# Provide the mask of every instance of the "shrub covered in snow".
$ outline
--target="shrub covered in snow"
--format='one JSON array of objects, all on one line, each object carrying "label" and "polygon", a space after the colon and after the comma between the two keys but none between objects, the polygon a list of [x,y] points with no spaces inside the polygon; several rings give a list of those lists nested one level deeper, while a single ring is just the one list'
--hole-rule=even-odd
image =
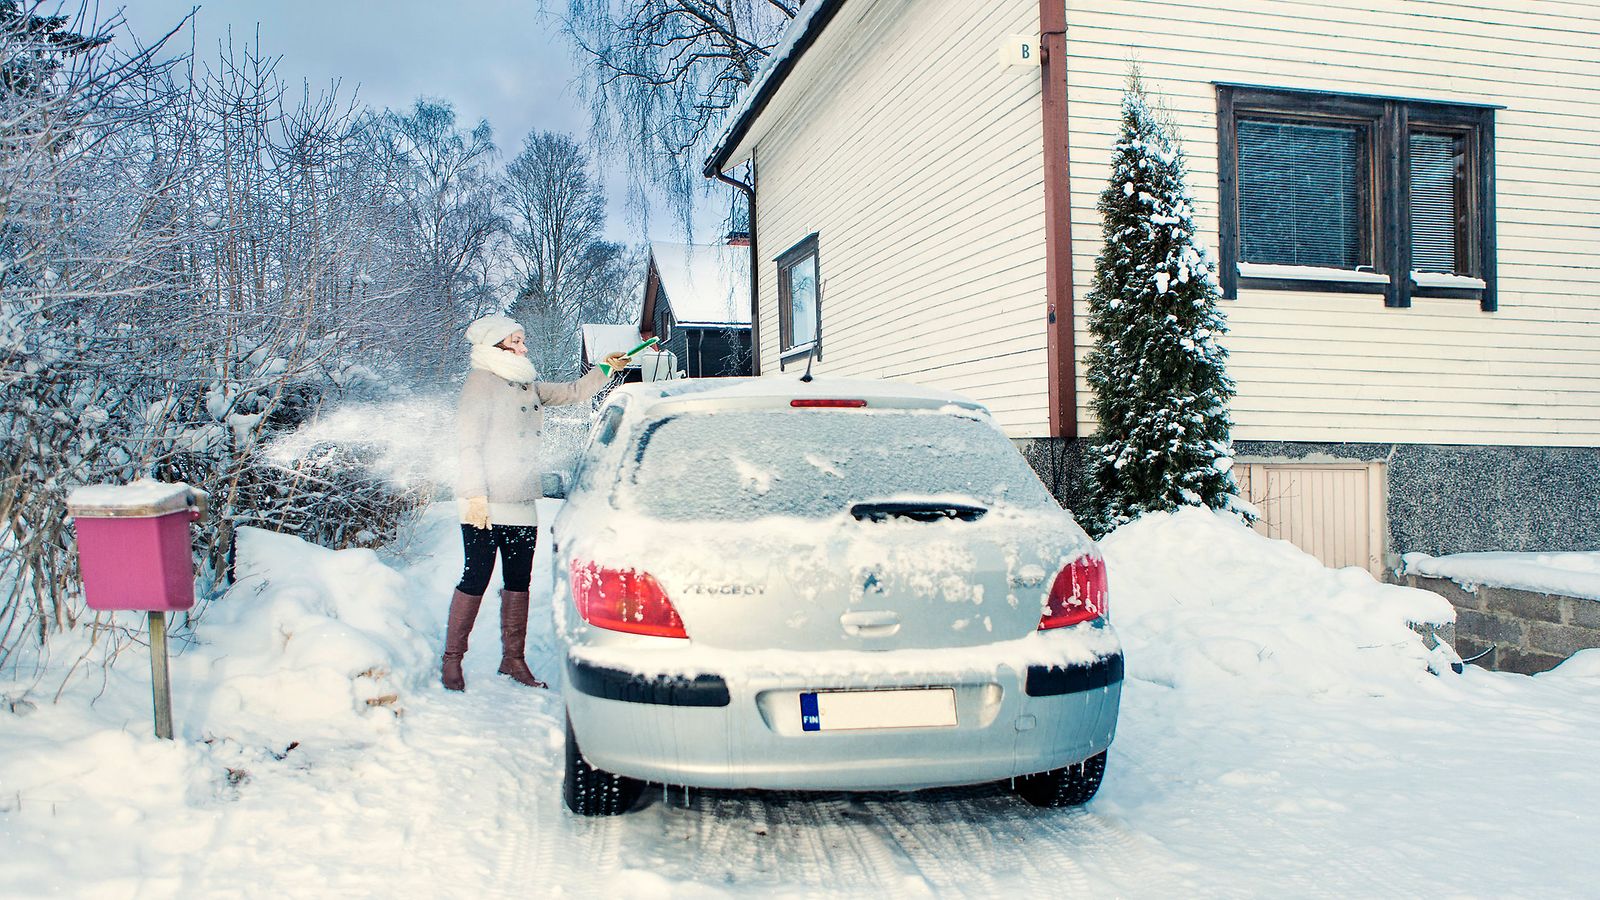
[{"label": "shrub covered in snow", "polygon": [[1150,510],[1170,510],[1187,504],[1223,508],[1236,491],[1230,472],[1232,457],[1228,405],[1235,389],[1225,370],[1226,352],[1220,341],[1226,330],[1212,263],[1195,226],[1183,155],[1170,125],[1152,111],[1136,74],[1123,100],[1121,132],[1114,151],[1111,178],[1099,201],[1106,242],[1096,261],[1094,284],[1087,298],[1095,344],[1088,357],[1087,380],[1093,388],[1099,454],[1094,464],[1092,525],[1105,531]]},{"label": "shrub covered in snow", "polygon": [[[336,545],[380,541],[413,503],[374,477],[360,447],[325,448],[286,466],[263,455],[262,446],[382,377],[454,371],[459,326],[490,299],[468,273],[442,273],[422,256],[423,247],[446,253],[450,242],[408,227],[406,158],[385,157],[379,118],[335,97],[287,92],[260,51],[230,46],[180,77],[173,48],[116,39],[123,19],[84,7],[76,17],[38,17],[14,4],[0,4],[0,51],[11,87],[0,93],[5,148],[0,155],[0,536],[0,672],[46,660],[71,664],[45,645],[83,620],[71,531],[64,520],[64,496],[71,486],[153,477],[190,482],[211,492],[215,506],[198,555],[204,577],[226,577],[235,524],[282,528]],[[26,90],[15,89],[24,70],[33,70]]]}]

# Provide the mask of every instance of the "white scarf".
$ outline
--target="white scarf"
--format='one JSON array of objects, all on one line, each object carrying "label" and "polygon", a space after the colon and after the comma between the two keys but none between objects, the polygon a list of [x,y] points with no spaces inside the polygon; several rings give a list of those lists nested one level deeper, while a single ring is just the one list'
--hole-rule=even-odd
[{"label": "white scarf", "polygon": [[478,344],[471,348],[471,368],[487,371],[512,382],[526,384],[534,382],[537,377],[537,372],[533,364],[525,357],[492,345]]}]

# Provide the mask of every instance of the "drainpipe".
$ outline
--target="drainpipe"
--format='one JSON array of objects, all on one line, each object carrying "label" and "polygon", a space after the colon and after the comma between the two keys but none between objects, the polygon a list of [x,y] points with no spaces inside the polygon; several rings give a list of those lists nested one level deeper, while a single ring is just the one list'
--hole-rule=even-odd
[{"label": "drainpipe", "polygon": [[751,183],[747,184],[728,175],[719,167],[714,171],[715,178],[741,191],[747,199],[749,246],[749,290],[751,321],[751,375],[761,375],[761,353],[759,306],[759,266],[756,197],[754,182],[756,169],[755,152],[753,148],[750,160]]},{"label": "drainpipe", "polygon": [[1074,440],[1077,436],[1077,412],[1071,228],[1071,195],[1069,174],[1066,33],[1066,0],[1040,0],[1041,60],[1043,136],[1047,326],[1047,360],[1050,435]]}]

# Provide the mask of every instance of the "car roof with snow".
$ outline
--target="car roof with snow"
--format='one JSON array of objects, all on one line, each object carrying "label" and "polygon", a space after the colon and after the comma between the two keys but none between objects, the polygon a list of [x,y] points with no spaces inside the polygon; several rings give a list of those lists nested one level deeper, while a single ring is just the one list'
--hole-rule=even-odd
[{"label": "car roof with snow", "polygon": [[612,393],[612,399],[625,398],[637,414],[667,407],[678,408],[701,405],[715,406],[724,401],[737,406],[783,406],[795,400],[864,400],[867,408],[877,407],[935,409],[953,407],[969,414],[981,413],[987,417],[988,411],[982,404],[959,394],[904,382],[869,379],[816,377],[807,383],[798,377],[767,376],[745,378],[685,379],[663,382],[625,384]]}]

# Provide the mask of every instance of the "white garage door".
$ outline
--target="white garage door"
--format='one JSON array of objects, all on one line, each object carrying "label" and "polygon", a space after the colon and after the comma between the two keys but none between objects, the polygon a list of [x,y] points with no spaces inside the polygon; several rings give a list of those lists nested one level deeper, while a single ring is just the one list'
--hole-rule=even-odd
[{"label": "white garage door", "polygon": [[1359,462],[1316,464],[1299,462],[1279,463],[1240,461],[1235,472],[1241,494],[1263,514],[1254,528],[1268,536],[1289,541],[1330,567],[1359,566],[1382,578],[1386,545],[1386,464],[1379,462]]}]

